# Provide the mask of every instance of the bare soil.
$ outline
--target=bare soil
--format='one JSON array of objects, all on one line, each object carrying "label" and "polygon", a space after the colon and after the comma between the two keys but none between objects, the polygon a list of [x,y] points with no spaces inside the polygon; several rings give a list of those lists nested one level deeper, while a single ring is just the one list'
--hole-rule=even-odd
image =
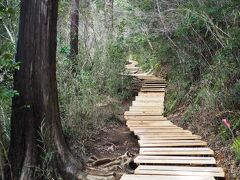
[{"label": "bare soil", "polygon": [[129,130],[126,126],[126,125],[119,123],[115,123],[117,124],[110,124],[103,129],[98,133],[89,141],[85,144],[86,150],[86,156],[90,157],[94,156],[100,159],[105,158],[112,158],[117,157],[123,155],[127,152],[129,152],[133,154],[137,154],[139,149],[138,142],[137,144],[137,139]]}]

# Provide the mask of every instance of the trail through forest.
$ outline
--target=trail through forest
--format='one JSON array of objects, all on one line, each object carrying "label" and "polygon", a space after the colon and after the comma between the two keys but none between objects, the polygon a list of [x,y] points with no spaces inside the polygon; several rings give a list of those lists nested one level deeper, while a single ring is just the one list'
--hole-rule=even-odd
[{"label": "trail through forest", "polygon": [[[4,180],[37,180],[86,179],[91,172],[107,178],[120,178],[122,173],[134,173],[148,172],[155,164],[158,169],[153,173],[160,173],[164,161],[166,166],[174,162],[159,155],[169,151],[158,151],[168,145],[176,146],[191,145],[207,149],[208,156],[189,156],[191,163],[181,159],[186,157],[174,157],[180,164],[184,162],[191,165],[191,174],[195,170],[192,164],[208,164],[205,168],[216,165],[223,168],[228,180],[238,180],[240,176],[240,35],[240,0],[234,0],[81,0],[34,0],[0,0],[0,177]],[[149,153],[150,146],[157,146],[156,156],[142,157],[142,153]],[[158,122],[144,122],[148,114],[152,118],[167,117]],[[167,133],[177,135],[167,138],[176,138],[166,143],[167,139],[155,135]],[[164,83],[146,83],[147,80],[157,80],[166,79],[167,88]],[[130,132],[125,124],[124,111],[133,119],[127,121],[127,126],[135,133]],[[135,121],[143,122],[145,127],[135,126]],[[215,176],[224,176],[220,167]],[[166,128],[157,129],[162,122]],[[159,91],[164,91],[164,96],[159,97]],[[142,140],[139,134],[144,134]],[[176,167],[177,172],[182,168]],[[182,137],[176,133],[184,134]],[[212,149],[215,153],[213,159]]]}]

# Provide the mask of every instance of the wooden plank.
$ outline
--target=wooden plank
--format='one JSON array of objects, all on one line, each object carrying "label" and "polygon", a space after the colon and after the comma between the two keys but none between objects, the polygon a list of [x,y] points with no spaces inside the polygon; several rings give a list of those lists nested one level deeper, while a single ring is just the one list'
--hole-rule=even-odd
[{"label": "wooden plank", "polygon": [[156,89],[158,88],[154,89],[156,88],[152,89],[148,88],[144,89],[142,87],[140,91],[143,92],[165,92],[165,89],[164,88],[160,89]]},{"label": "wooden plank", "polygon": [[153,110],[151,109],[155,110],[159,110],[159,109],[163,110],[164,108],[164,104],[162,103],[150,103],[152,102],[147,103],[135,102],[131,107],[130,105],[130,109],[142,109]]},{"label": "wooden plank", "polygon": [[[191,135],[193,134],[190,132],[182,132],[184,133],[180,132],[182,133],[176,132],[153,132],[153,133],[151,132],[149,133],[135,133],[136,137],[137,135],[140,140],[144,140],[148,138],[147,137],[157,136],[161,137],[179,137],[180,140],[181,138],[180,137],[192,136]],[[168,140],[167,138],[165,139],[162,140]],[[183,140],[187,140],[188,139],[184,139],[182,138]],[[161,139],[160,137],[159,141]],[[172,139],[175,140],[177,139]],[[189,140],[191,140],[190,138]]]},{"label": "wooden plank", "polygon": [[132,107],[132,109],[131,107],[129,111],[132,112],[146,112],[159,113],[163,113],[164,112],[163,108],[159,107],[158,109],[144,108]]},{"label": "wooden plank", "polygon": [[152,124],[148,125],[134,124],[128,124],[128,126],[131,130],[131,128],[138,129],[144,128],[147,129],[151,129],[151,128],[155,129],[162,128],[169,128],[167,129],[173,128],[177,128],[178,126],[171,124],[157,124],[153,125],[155,124],[150,125]]},{"label": "wooden plank", "polygon": [[142,87],[145,87],[143,86],[148,87],[166,87],[166,84],[164,83],[143,83]]},{"label": "wooden plank", "polygon": [[136,130],[147,129],[151,130],[151,129],[155,130],[156,129],[180,129],[184,130],[182,128],[175,125],[160,125],[150,126],[146,125],[148,126],[144,125],[146,126],[135,126],[131,127],[131,126],[128,127]]},{"label": "wooden plank", "polygon": [[215,178],[210,176],[209,177],[205,176],[173,176],[157,175],[126,175],[126,174],[122,176],[120,180],[215,180]]},{"label": "wooden plank", "polygon": [[137,134],[143,132],[181,132],[183,129],[176,126],[166,126],[162,127],[129,127],[130,130]]},{"label": "wooden plank", "polygon": [[132,121],[160,121],[158,122],[163,121],[167,121],[167,118],[161,115],[157,116],[150,115],[146,116],[148,115],[127,115],[125,114],[124,118],[129,121],[131,120]]},{"label": "wooden plank", "polygon": [[132,66],[128,65],[125,66],[127,70],[139,70],[139,67]]},{"label": "wooden plank", "polygon": [[208,165],[212,165],[216,164],[216,162],[215,158],[211,157],[203,157],[185,156],[148,156],[138,155],[134,160],[135,163],[140,164],[185,164],[204,165],[204,164]]},{"label": "wooden plank", "polygon": [[180,136],[178,137],[182,136],[180,137],[192,135],[192,133],[190,132],[182,132],[184,133],[180,132],[182,133],[176,132],[153,132],[153,133],[151,132],[149,133],[138,133],[136,134],[141,140],[143,136],[143,140],[144,138],[144,137],[159,136],[163,137],[166,136]]},{"label": "wooden plank", "polygon": [[192,148],[140,148],[140,154],[143,155],[214,155],[214,152],[209,148],[204,147],[200,148],[194,148],[190,147]]},{"label": "wooden plank", "polygon": [[[178,133],[187,132],[191,132],[187,130],[183,130],[182,128],[178,128],[174,127],[172,128],[134,128],[134,133],[137,134],[141,134],[150,132],[151,133],[158,132],[162,133],[160,132],[168,132],[166,133],[170,132],[172,133],[174,132]],[[153,139],[152,141],[154,141]]]},{"label": "wooden plank", "polygon": [[165,89],[166,87],[166,85],[144,85],[143,84],[142,89],[146,89],[150,88],[155,89],[156,88],[157,89],[162,88],[160,89]]},{"label": "wooden plank", "polygon": [[126,116],[130,115],[137,116],[162,116],[162,113],[156,112],[139,112],[135,111],[137,112],[131,111],[127,111],[123,114]]},{"label": "wooden plank", "polygon": [[135,174],[157,175],[161,175],[182,176],[206,176],[223,177],[226,175],[222,169],[223,168],[211,167],[196,167],[178,166],[147,166],[141,165],[135,170]]},{"label": "wooden plank", "polygon": [[132,106],[149,107],[152,107],[150,108],[157,107],[164,107],[164,103],[162,102],[145,102],[133,101],[132,104]]},{"label": "wooden plank", "polygon": [[141,108],[135,107],[133,107],[129,109],[129,112],[143,112],[155,114],[157,113],[162,114],[164,111],[163,107],[158,107],[158,110],[157,108],[153,109],[149,108],[145,108],[138,106]]},{"label": "wooden plank", "polygon": [[155,104],[159,104],[163,105],[164,103],[164,98],[151,98],[145,97],[147,98],[138,98],[134,101],[131,102],[140,103]]},{"label": "wooden plank", "polygon": [[152,112],[156,112],[161,111],[162,113],[164,109],[162,105],[162,107],[156,107],[152,108],[149,106],[144,107],[140,106],[132,106],[132,108],[131,106],[129,110],[132,111],[145,111]]},{"label": "wooden plank", "polygon": [[156,140],[162,140],[166,139],[173,140],[198,140],[203,139],[199,136],[195,135],[191,135],[177,136],[170,135],[166,136],[155,136],[153,135],[149,137],[145,137],[143,134],[141,137],[141,140],[149,140],[147,141]]},{"label": "wooden plank", "polygon": [[147,99],[160,100],[166,98],[164,96],[160,96],[157,95],[153,96],[135,96],[135,98],[136,100],[141,99]]},{"label": "wooden plank", "polygon": [[199,140],[166,140],[148,141],[140,140],[138,141],[141,148],[142,147],[186,147],[193,146],[191,147],[198,146],[206,146],[207,144],[206,142]]},{"label": "wooden plank", "polygon": [[162,83],[166,84],[166,80],[164,79],[160,79],[160,78],[157,80],[147,80],[143,82],[146,84],[151,84],[158,83]]},{"label": "wooden plank", "polygon": [[146,115],[146,113],[151,115],[152,114],[157,114],[155,113],[162,114],[163,114],[164,111],[163,108],[159,107],[159,109],[147,109],[135,108],[136,107],[132,108],[129,110],[130,112],[145,113]]},{"label": "wooden plank", "polygon": [[139,121],[135,120],[137,121],[127,121],[127,125],[130,127],[136,127],[147,126],[151,127],[158,126],[166,126],[173,125],[173,123],[169,121],[147,121],[141,120],[143,121]]},{"label": "wooden plank", "polygon": [[157,90],[161,92],[161,91],[165,91],[165,87],[143,87],[142,86],[141,91],[157,91]]},{"label": "wooden plank", "polygon": [[161,86],[157,85],[159,86],[153,86],[143,85],[141,89],[145,90],[143,89],[148,90],[148,89],[151,90],[151,89],[154,90],[158,89],[161,90],[165,90],[165,85],[163,86],[159,85]]},{"label": "wooden plank", "polygon": [[165,92],[140,92],[139,91],[138,96],[157,96],[162,97],[160,96],[165,96]]}]

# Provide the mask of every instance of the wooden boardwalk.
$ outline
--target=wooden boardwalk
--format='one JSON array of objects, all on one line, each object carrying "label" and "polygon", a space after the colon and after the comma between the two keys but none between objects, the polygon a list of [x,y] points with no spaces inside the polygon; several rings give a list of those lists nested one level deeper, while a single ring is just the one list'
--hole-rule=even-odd
[{"label": "wooden boardwalk", "polygon": [[140,151],[139,154],[134,161],[138,166],[134,173],[130,175],[123,175],[121,180],[213,180],[216,178],[224,178],[225,174],[222,168],[216,167],[216,161],[214,157],[214,152],[208,147],[206,142],[202,140],[200,136],[192,134],[189,130],[185,130],[175,125],[163,116],[164,108],[164,100],[166,83],[164,79],[157,78],[153,75],[145,73],[139,73],[139,69],[137,66],[137,62],[131,60],[131,64],[127,65],[126,66],[130,74],[142,80],[143,84],[140,91],[133,102],[129,110],[124,113],[128,128],[139,138]]}]

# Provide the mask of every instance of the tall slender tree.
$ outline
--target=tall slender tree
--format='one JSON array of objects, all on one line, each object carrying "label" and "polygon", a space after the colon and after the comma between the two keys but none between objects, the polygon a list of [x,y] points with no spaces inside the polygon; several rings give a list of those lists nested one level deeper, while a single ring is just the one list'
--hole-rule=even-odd
[{"label": "tall slender tree", "polygon": [[[41,166],[41,147],[44,143],[48,150],[52,152],[54,156],[53,160],[55,165],[57,165],[61,173],[67,177],[66,179],[73,179],[72,177],[78,174],[83,168],[82,163],[77,162],[71,153],[65,141],[61,127],[61,123],[59,113],[58,98],[56,76],[56,45],[58,2],[57,0],[21,0],[21,7],[19,33],[17,48],[16,61],[20,63],[20,69],[15,72],[14,77],[14,88],[18,91],[19,95],[13,98],[12,106],[11,127],[11,138],[9,154],[9,159],[14,180],[15,179],[21,179],[28,180],[33,179],[32,174],[35,166]],[[41,135],[41,129],[44,129],[46,136]],[[38,141],[42,139],[43,141]]]},{"label": "tall slender tree", "polygon": [[112,34],[113,28],[114,28],[113,21],[113,0],[105,0],[105,15],[106,23],[106,27],[108,31],[108,33]]},{"label": "tall slender tree", "polygon": [[70,56],[71,58],[75,58],[78,54],[78,50],[79,46],[78,47],[79,39],[78,41],[79,27],[79,0],[71,0],[71,15],[70,20],[71,24],[70,31]]}]

